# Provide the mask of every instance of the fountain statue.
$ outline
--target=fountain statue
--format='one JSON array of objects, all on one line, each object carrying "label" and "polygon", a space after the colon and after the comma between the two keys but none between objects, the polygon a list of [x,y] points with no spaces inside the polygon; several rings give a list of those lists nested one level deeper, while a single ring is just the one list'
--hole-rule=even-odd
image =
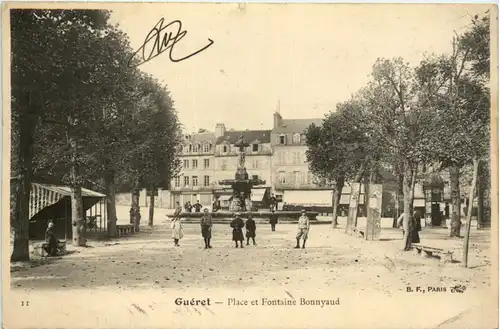
[{"label": "fountain statue", "polygon": [[250,179],[245,166],[245,148],[250,145],[244,140],[244,134],[241,133],[238,140],[235,145],[238,149],[238,166],[234,179],[228,179],[219,181],[219,185],[230,185],[233,191],[232,200],[229,209],[231,212],[252,211],[251,191],[253,186],[264,185],[266,181],[259,179]]}]

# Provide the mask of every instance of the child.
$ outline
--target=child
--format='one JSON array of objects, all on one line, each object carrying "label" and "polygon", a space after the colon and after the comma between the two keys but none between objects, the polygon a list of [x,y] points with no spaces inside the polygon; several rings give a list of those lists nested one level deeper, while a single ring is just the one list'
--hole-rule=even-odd
[{"label": "child", "polygon": [[183,231],[181,223],[179,217],[173,217],[171,225],[172,231],[172,236],[174,240],[174,246],[179,247],[179,240],[183,238]]},{"label": "child", "polygon": [[255,222],[252,218],[252,215],[248,215],[248,218],[245,225],[246,227],[246,233],[247,241],[247,245],[249,245],[249,241],[251,237],[253,241],[253,245],[256,245],[255,236],[256,238],[256,226]]}]

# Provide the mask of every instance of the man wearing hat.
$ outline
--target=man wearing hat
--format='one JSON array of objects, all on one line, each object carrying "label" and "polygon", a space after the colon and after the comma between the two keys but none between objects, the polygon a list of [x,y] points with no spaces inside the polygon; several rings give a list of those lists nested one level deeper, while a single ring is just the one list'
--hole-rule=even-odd
[{"label": "man wearing hat", "polygon": [[212,229],[212,216],[208,213],[208,209],[206,208],[205,207],[204,212],[204,213],[201,219],[201,230],[205,243],[205,249],[212,248],[210,242],[212,235],[211,233]]},{"label": "man wearing hat", "polygon": [[297,243],[295,247],[296,249],[300,248],[300,240],[302,237],[303,241],[302,247],[304,250],[309,230],[310,226],[310,222],[305,209],[302,209],[301,214],[298,221],[298,229],[296,237]]},{"label": "man wearing hat", "polygon": [[233,220],[230,225],[233,229],[232,236],[233,234],[233,240],[235,243],[235,248],[238,248],[238,240],[240,243],[240,247],[243,248],[243,240],[244,242],[243,230],[242,230],[245,225],[241,217],[240,218],[241,214],[238,212],[234,214],[235,218]]}]

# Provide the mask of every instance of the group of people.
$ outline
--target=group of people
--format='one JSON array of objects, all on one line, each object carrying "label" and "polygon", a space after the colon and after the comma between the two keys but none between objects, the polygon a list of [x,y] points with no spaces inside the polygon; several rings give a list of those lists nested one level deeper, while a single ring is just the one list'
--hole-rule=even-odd
[{"label": "group of people", "polygon": [[[241,213],[236,212],[233,216],[230,226],[232,229],[232,240],[235,244],[235,248],[244,248],[243,243],[246,236],[246,245],[250,245],[250,238],[252,241],[253,245],[256,245],[256,224],[251,214],[248,215],[246,221],[243,220]],[[212,217],[207,208],[205,208],[200,221],[201,234],[204,240],[205,249],[209,249],[212,248],[211,243],[213,222]],[[304,241],[301,248],[305,248],[306,240],[307,240],[310,227],[310,222],[305,210],[302,210],[298,223],[298,228],[296,236],[296,244],[295,248],[300,248],[300,240]],[[178,203],[172,219],[171,228],[175,246],[179,247],[179,241],[184,237],[183,228],[180,220],[180,216],[182,209]],[[273,210],[269,221],[271,225],[271,229],[274,233],[278,221],[278,217],[274,210]],[[245,229],[245,234],[243,233],[243,229]]]},{"label": "group of people", "polygon": [[199,199],[193,206],[190,201],[187,201],[184,207],[187,213],[188,212],[192,212],[193,208],[195,211],[196,212],[200,212],[203,207],[199,201]]}]

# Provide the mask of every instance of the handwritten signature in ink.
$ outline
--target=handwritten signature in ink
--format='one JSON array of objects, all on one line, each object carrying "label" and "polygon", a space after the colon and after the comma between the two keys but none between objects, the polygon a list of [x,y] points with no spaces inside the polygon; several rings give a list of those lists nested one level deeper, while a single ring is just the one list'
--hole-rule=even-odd
[{"label": "handwritten signature in ink", "polygon": [[[187,35],[187,31],[182,30],[182,22],[178,20],[173,21],[164,26],[165,19],[161,18],[157,24],[153,27],[146,37],[142,46],[133,54],[128,63],[128,67],[136,67],[147,62],[152,59],[169,50],[169,57],[172,62],[179,62],[187,59],[209,48],[214,42],[214,41],[208,38],[209,42],[207,45],[191,54],[181,58],[174,58],[172,52],[175,45]],[[133,60],[137,55],[141,56],[139,62],[133,62]]]}]

